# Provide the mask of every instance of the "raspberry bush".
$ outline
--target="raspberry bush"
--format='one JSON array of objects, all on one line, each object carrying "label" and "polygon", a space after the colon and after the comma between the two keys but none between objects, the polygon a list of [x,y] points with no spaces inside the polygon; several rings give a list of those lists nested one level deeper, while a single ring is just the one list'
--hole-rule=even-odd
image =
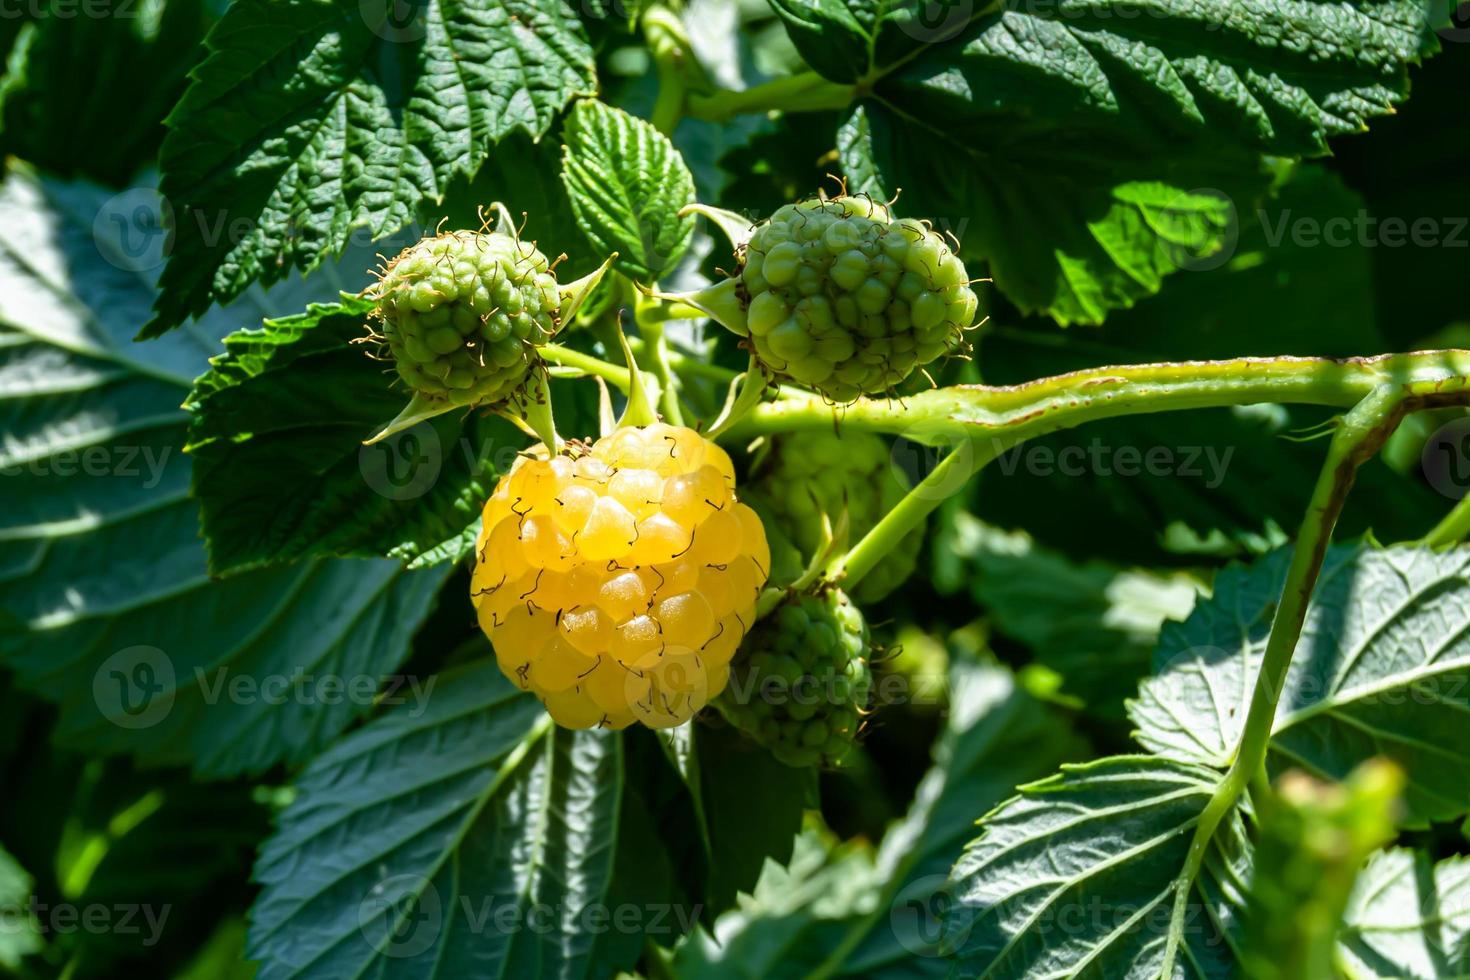
[{"label": "raspberry bush", "polygon": [[1176,980],[1470,977],[1470,726],[1470,373],[1464,279],[1466,19],[1419,0],[1151,0],[1143,15],[1115,4],[874,3],[869,0],[276,2],[88,2],[83,18],[49,2],[0,22],[0,727],[0,979],[429,977],[708,980],[927,977]]}]

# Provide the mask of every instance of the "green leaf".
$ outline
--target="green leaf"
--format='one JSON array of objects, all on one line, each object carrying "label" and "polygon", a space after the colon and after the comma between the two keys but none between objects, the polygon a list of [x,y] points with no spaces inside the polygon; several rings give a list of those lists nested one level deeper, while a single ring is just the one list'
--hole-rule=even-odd
[{"label": "green leaf", "polygon": [[654,282],[674,267],[687,249],[695,224],[694,216],[679,217],[679,210],[695,202],[694,180],[677,149],[649,123],[598,101],[580,101],[569,115],[564,131],[562,176],[579,225],[599,254],[619,253],[614,265],[630,277]]},{"label": "green leaf", "polygon": [[[1064,0],[1037,8],[990,10],[970,24],[971,4],[928,5],[933,23],[909,22],[933,46],[887,73],[881,60],[870,97],[852,111],[837,141],[854,188],[883,196],[903,188],[905,213],[935,220],[961,238],[963,256],[989,262],[997,286],[1024,311],[1045,312],[1061,323],[1094,323],[1158,290],[1165,275],[1177,268],[1197,268],[1219,262],[1265,184],[1254,172],[1256,154],[1322,155],[1328,138],[1358,131],[1407,93],[1407,66],[1438,49],[1433,31],[1445,17],[1446,5],[1396,0],[1367,9],[1341,2],[1302,2],[1285,9],[1272,0],[1181,5],[1157,0],[1128,8],[1129,16],[1097,0]],[[851,33],[834,13],[873,10],[867,3],[786,2],[843,37]],[[831,43],[827,31],[792,36],[819,68],[828,56],[810,48]]]},{"label": "green leaf", "polygon": [[13,972],[19,971],[22,958],[40,952],[44,945],[39,929],[39,925],[30,911],[29,901],[33,898],[33,880],[13,857],[0,846],[0,967]]},{"label": "green leaf", "polygon": [[1360,874],[1348,907],[1339,944],[1340,954],[1356,978],[1425,980],[1470,975],[1470,859],[1454,856],[1436,864],[1426,853],[1404,849],[1393,849],[1374,856]]},{"label": "green leaf", "polygon": [[623,770],[621,737],[616,733],[557,729],[536,700],[520,693],[489,660],[445,674],[425,710],[393,710],[325,752],[304,771],[277,833],[265,844],[255,871],[263,890],[253,909],[249,956],[261,962],[260,980],[307,975],[420,976],[436,968],[442,976],[586,976],[598,924],[612,922],[606,900],[612,876]]},{"label": "green leaf", "polygon": [[838,842],[826,828],[810,827],[798,835],[788,861],[766,863],[759,879],[737,907],[721,916],[711,932],[699,931],[677,950],[673,964],[674,976],[709,980],[744,980],[757,976],[767,980],[796,980],[818,974],[826,958],[842,944],[842,939],[870,902],[865,899],[880,883],[875,877],[871,850],[863,841]]},{"label": "green leaf", "polygon": [[[753,888],[768,857],[778,863],[786,860],[801,826],[803,811],[815,794],[813,771],[788,766],[728,727],[701,726],[694,735],[698,764],[691,772],[699,781],[697,810],[705,822],[708,869],[702,892],[712,914],[733,904],[737,893]],[[760,805],[751,806],[752,787],[760,787]]]},{"label": "green leaf", "polygon": [[936,953],[942,888],[951,865],[972,832],[976,813],[1008,796],[1019,785],[1051,771],[1064,760],[1082,755],[1083,747],[1055,716],[1017,688],[1010,672],[994,664],[957,659],[951,664],[949,714],[934,751],[933,765],[920,782],[909,812],[889,829],[875,853],[854,844],[837,846],[810,831],[800,837],[790,862],[767,862],[750,900],[718,920],[711,935],[699,935],[680,949],[675,965],[681,975],[705,977],[799,977],[829,965],[836,975],[878,978],[944,975],[950,964]]},{"label": "green leaf", "polygon": [[346,296],[339,303],[310,305],[304,314],[266,320],[261,328],[240,331],[225,338],[225,354],[212,359],[210,371],[199,378],[185,406],[192,412],[187,451],[194,456],[193,493],[200,501],[212,572],[222,574],[258,565],[327,556],[422,558],[418,565],[461,559],[474,547],[466,529],[474,525],[500,471],[506,470],[527,439],[506,421],[483,413],[451,412],[369,447],[361,443],[399,410],[405,395],[388,384],[382,364],[370,360],[361,342],[371,302]]},{"label": "green leaf", "polygon": [[[1405,547],[1381,549],[1363,545],[1333,547],[1326,557],[1274,721],[1268,761],[1275,771],[1294,765],[1322,778],[1341,780],[1361,761],[1380,754],[1395,762],[1408,776],[1404,799],[1411,823],[1448,819],[1470,811],[1470,693],[1469,548],[1435,552]],[[1228,760],[1239,735],[1290,556],[1283,551],[1249,567],[1233,566],[1217,575],[1212,600],[1200,603],[1186,622],[1165,626],[1155,658],[1155,676],[1144,683],[1129,710],[1140,742],[1153,752],[1176,759],[1219,765]]]},{"label": "green leaf", "polygon": [[876,95],[930,125],[943,124],[988,150],[1004,152],[1047,131],[1078,148],[1101,133],[1109,143],[1092,147],[1100,155],[1133,142],[1214,132],[1245,148],[1281,155],[1325,154],[1327,137],[1361,131],[1371,116],[1386,114],[1407,91],[1407,66],[1440,49],[1434,31],[1448,22],[1449,6],[1415,0],[1388,0],[1368,8],[1335,0],[1309,0],[1284,8],[1273,0],[1213,0],[1192,4],[1150,0],[1122,10],[1099,0],[1075,0],[999,10],[982,4],[912,0],[891,4],[862,0],[777,0],[776,8],[805,59],[833,81],[876,80]]},{"label": "green leaf", "polygon": [[[1345,239],[1338,236],[1364,213],[1364,199],[1335,173],[1318,164],[1295,164],[1279,173],[1271,192],[1256,209],[1241,207],[1236,234],[1221,253],[1167,281],[1161,292],[1128,310],[1114,312],[1101,332],[1104,342],[1131,349],[1123,358],[1155,360],[1201,359],[1274,355],[1359,357],[1363,351],[1400,350],[1385,339],[1375,312],[1376,281],[1370,259],[1379,250],[1365,246],[1350,232]],[[1313,325],[1331,322],[1332,330],[1313,329]]]},{"label": "green leaf", "polygon": [[326,268],[309,283],[261,293],[153,344],[133,345],[128,340],[154,297],[136,225],[124,221],[106,190],[42,180],[19,168],[0,187],[0,426],[7,434],[0,456],[8,505],[0,513],[0,659],[17,671],[27,687],[61,704],[60,737],[96,753],[132,752],[155,763],[190,763],[203,775],[226,775],[304,759],[371,706],[373,697],[408,655],[410,639],[431,608],[446,570],[405,573],[397,562],[317,561],[215,581],[207,571],[196,502],[189,497],[189,461],[181,451],[188,417],[179,406],[230,322],[257,320],[272,307],[301,308],[316,289],[329,296],[354,283]]},{"label": "green leaf", "polygon": [[194,72],[187,92],[171,114],[161,157],[163,194],[173,203],[175,237],[155,315],[143,334],[154,337],[215,301],[231,299],[253,281],[274,282],[293,267],[308,269],[343,248],[356,228],[377,239],[415,220],[423,203],[439,200],[453,177],[474,174],[500,139],[517,130],[540,138],[569,99],[596,91],[592,53],[571,8],[554,0],[424,0],[403,10],[384,0],[300,0],[285,5],[268,0],[237,0],[206,39],[208,55]]},{"label": "green leaf", "polygon": [[1267,184],[1251,155],[1217,148],[1192,154],[1186,145],[1174,153],[1116,164],[1103,157],[1084,161],[1080,149],[1060,150],[1050,138],[1008,151],[976,141],[957,119],[929,129],[875,101],[854,107],[838,132],[838,144],[850,189],[884,200],[899,194],[898,213],[931,220],[939,230],[955,235],[965,261],[987,263],[996,286],[1024,312],[1044,312],[1061,324],[1101,323],[1109,310],[1128,307],[1161,288],[1165,276],[1179,269],[1206,266],[1226,249],[1236,231],[1239,210],[1248,210]]},{"label": "green leaf", "polygon": [[[999,978],[1050,975],[1113,977],[1220,977],[1228,975],[1230,960],[1218,913],[1204,888],[1222,860],[1231,860],[1219,835],[1211,842],[1202,877],[1193,883],[1181,874],[1200,816],[1220,781],[1219,772],[1162,758],[1109,757],[1086,765],[1064,767],[1058,775],[1030,785],[981,820],[982,835],[971,844],[953,870],[945,919],[945,946],[954,950],[961,975]],[[1227,816],[1227,843],[1239,837],[1239,811]]]},{"label": "green leaf", "polygon": [[1373,759],[1358,767],[1342,784],[1325,784],[1298,771],[1288,772],[1259,804],[1262,820],[1242,950],[1243,972],[1254,980],[1294,980],[1298,978],[1335,976],[1337,934],[1359,870],[1370,855],[1395,837],[1395,807],[1403,778],[1392,764]]},{"label": "green leaf", "polygon": [[[128,182],[142,167],[154,165],[164,134],[162,119],[183,92],[187,70],[192,66],[213,15],[207,0],[89,0],[83,11],[66,0],[49,0],[30,5],[37,18],[22,31],[0,90],[1,153],[22,158],[59,176],[88,178],[115,186]],[[6,24],[15,24],[18,9],[4,14]]]}]

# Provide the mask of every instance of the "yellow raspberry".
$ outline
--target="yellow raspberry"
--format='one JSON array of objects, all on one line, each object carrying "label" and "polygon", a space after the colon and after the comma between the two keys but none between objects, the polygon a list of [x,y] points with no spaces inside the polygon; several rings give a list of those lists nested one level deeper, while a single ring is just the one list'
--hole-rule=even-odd
[{"label": "yellow raspberry", "polygon": [[623,428],[588,447],[573,447],[555,457],[522,456],[499,483],[484,509],[471,592],[481,626],[492,642],[501,669],[516,685],[537,695],[558,724],[572,728],[622,728],[635,721],[657,729],[685,722],[727,686],[730,660],[754,620],[756,600],[767,579],[771,560],[764,530],[755,512],[736,498],[734,466],[724,450],[691,429],[661,424]]}]

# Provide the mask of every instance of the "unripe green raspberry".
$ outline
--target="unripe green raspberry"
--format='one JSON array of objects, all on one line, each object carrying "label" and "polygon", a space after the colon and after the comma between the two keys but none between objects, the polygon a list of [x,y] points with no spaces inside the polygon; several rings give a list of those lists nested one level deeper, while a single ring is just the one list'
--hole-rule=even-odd
[{"label": "unripe green raspberry", "polygon": [[378,301],[382,335],[392,353],[399,375],[416,394],[460,405],[503,402],[517,392],[537,360],[533,349],[547,343],[558,332],[560,298],[557,280],[546,257],[533,245],[501,232],[454,231],[421,240],[392,259],[371,294]]},{"label": "unripe green raspberry", "polygon": [[[758,476],[749,488],[766,503],[772,520],[809,557],[822,545],[822,514],[834,525],[845,508],[848,515],[850,539],[855,542],[864,535],[906,495],[910,485],[902,470],[892,464],[886,442],[874,434],[845,429],[838,435],[826,430],[803,431],[776,438]],[[851,590],[854,599],[866,603],[878,601],[903,583],[913,573],[924,533],[922,524],[900,540]]]},{"label": "unripe green raspberry", "polygon": [[768,749],[781,761],[791,766],[838,765],[854,744],[871,694],[872,678],[867,659],[870,638],[860,611],[841,590],[828,589],[817,595],[793,595],[749,632],[731,666],[730,682],[716,704],[731,723]]},{"label": "unripe green raspberry", "polygon": [[894,220],[885,206],[863,197],[842,197],[830,200],[815,199],[783,207],[754,232],[742,256],[740,279],[748,296],[747,327],[757,358],[772,371],[809,385],[835,402],[850,402],[862,395],[891,391],[918,368],[956,347],[976,316],[977,300],[963,265],[940,236],[919,220]]}]

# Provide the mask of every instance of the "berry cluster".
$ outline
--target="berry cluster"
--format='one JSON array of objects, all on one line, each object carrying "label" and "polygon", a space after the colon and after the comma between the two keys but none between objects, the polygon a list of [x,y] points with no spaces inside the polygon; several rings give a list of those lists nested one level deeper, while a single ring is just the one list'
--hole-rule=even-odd
[{"label": "berry cluster", "polygon": [[860,612],[839,589],[829,589],[815,595],[799,594],[790,598],[753,628],[734,667],[730,685],[717,703],[730,722],[773,752],[777,758],[791,766],[837,765],[855,743],[862,714],[871,696],[872,679],[866,656],[869,645],[868,630]]},{"label": "berry cluster", "polygon": [[742,256],[740,279],[750,298],[745,322],[757,356],[770,370],[810,386],[836,402],[851,402],[861,395],[889,392],[913,372],[953,348],[974,319],[978,303],[963,265],[940,236],[919,220],[894,220],[886,207],[865,197],[845,196],[829,200],[816,199],[784,206],[754,232]]},{"label": "berry cluster", "polygon": [[[800,432],[776,438],[753,489],[766,502],[775,524],[809,557],[822,545],[822,515],[834,524],[844,509],[848,515],[850,540],[857,541],[900,501],[910,488],[907,478],[891,461],[886,442],[874,434],[845,429],[837,436],[826,430]],[[859,602],[874,602],[889,594],[913,573],[922,539],[922,526],[900,540],[851,592]]]},{"label": "berry cluster", "polygon": [[684,723],[727,685],[730,660],[755,617],[755,602],[766,580],[771,557],[761,522],[751,509],[736,499],[733,463],[722,449],[689,428],[657,424],[622,429],[594,443],[550,458],[521,457],[485,505],[471,592],[481,626],[490,638],[502,671],[522,688],[536,693],[558,724],[574,728],[627,726],[635,720],[657,729]]},{"label": "berry cluster", "polygon": [[419,241],[390,262],[372,292],[379,303],[383,336],[395,360],[399,375],[414,392],[459,406],[507,401],[522,385],[536,360],[533,348],[547,343],[558,331],[559,285],[547,259],[535,246],[499,232],[455,231]]}]

